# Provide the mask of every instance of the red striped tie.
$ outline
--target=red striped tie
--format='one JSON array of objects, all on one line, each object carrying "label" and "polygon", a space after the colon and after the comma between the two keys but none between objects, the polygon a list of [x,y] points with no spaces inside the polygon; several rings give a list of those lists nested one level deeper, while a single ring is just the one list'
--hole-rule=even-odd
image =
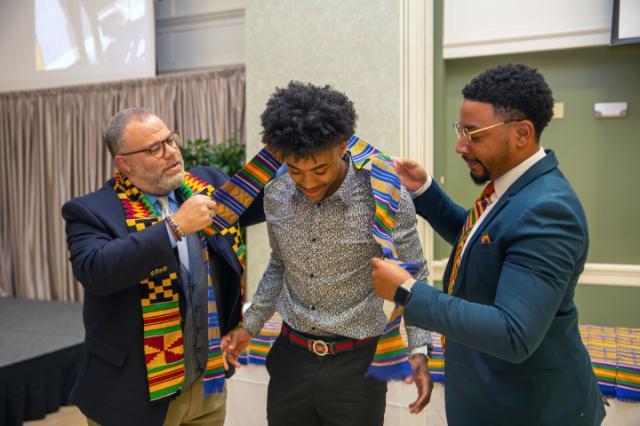
[{"label": "red striped tie", "polygon": [[489,205],[491,201],[490,197],[495,191],[493,182],[490,182],[485,188],[480,196],[475,203],[474,207],[470,210],[462,230],[455,252],[454,259],[448,284],[448,294],[452,294],[460,263],[462,252],[466,241],[477,220]]}]

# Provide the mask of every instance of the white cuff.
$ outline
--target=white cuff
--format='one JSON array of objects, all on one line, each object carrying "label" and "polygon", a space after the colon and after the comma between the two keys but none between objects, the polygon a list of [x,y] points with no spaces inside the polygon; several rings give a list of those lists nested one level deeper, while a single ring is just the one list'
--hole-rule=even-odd
[{"label": "white cuff", "polygon": [[427,181],[419,188],[414,191],[408,191],[411,196],[411,198],[415,198],[420,196],[431,186],[431,182],[433,182],[433,177],[432,179],[431,175],[427,175]]},{"label": "white cuff", "polygon": [[427,345],[425,345],[413,349],[410,351],[409,358],[413,357],[415,355],[419,354],[423,354],[428,359],[430,359],[429,353],[429,349]]},{"label": "white cuff", "polygon": [[423,194],[431,185],[433,180],[431,176],[432,175],[428,175],[426,181],[421,187],[414,191],[410,191],[411,198],[415,198]]},{"label": "white cuff", "polygon": [[413,278],[409,278],[404,282],[403,282],[401,286],[407,290],[411,291],[413,286],[416,282],[417,280]]}]

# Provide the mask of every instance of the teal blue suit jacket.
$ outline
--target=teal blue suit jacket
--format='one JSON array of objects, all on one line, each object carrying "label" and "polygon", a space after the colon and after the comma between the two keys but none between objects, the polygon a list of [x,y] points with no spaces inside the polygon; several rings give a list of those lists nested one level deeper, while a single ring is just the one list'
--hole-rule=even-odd
[{"label": "teal blue suit jacket", "polygon": [[[452,296],[426,285],[414,285],[412,296],[405,310],[405,323],[439,332],[447,336],[445,359],[445,397],[448,425],[599,425],[605,415],[603,402],[589,358],[578,331],[578,314],[574,301],[574,289],[587,257],[588,235],[586,219],[578,197],[558,168],[558,163],[553,152],[547,150],[547,156],[533,165],[498,200],[469,241],[461,261]],[[434,181],[428,190],[414,200],[417,212],[445,239],[455,247],[468,211],[454,203]],[[453,256],[452,252],[442,282],[448,283]]]}]

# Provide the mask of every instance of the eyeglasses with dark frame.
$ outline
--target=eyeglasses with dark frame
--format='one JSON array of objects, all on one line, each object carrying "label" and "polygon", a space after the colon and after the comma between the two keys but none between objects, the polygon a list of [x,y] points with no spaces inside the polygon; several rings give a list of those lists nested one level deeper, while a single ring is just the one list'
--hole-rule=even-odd
[{"label": "eyeglasses with dark frame", "polygon": [[513,119],[504,121],[491,125],[478,129],[470,131],[466,127],[462,126],[460,122],[454,122],[453,127],[456,133],[457,139],[463,138],[463,139],[467,145],[472,145],[474,141],[472,137],[474,135],[487,130],[501,126],[508,123],[519,121],[521,121]]},{"label": "eyeglasses with dark frame", "polygon": [[180,142],[180,135],[178,131],[173,131],[169,137],[162,141],[156,142],[150,145],[149,147],[134,151],[125,153],[121,153],[117,154],[123,156],[135,154],[144,152],[156,158],[162,158],[165,154],[167,145],[171,146],[172,148],[176,148]]}]

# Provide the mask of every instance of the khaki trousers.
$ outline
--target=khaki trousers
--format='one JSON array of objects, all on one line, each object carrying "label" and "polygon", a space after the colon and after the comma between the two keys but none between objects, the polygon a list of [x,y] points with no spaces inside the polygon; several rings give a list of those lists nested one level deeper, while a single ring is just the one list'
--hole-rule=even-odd
[{"label": "khaki trousers", "polygon": [[[216,426],[223,426],[226,413],[226,385],[221,393],[214,393],[204,398],[204,391],[201,377],[185,390],[174,400],[170,403],[164,423],[164,426],[193,426],[197,425]],[[87,419],[88,426],[100,426],[99,424],[88,418]]]}]

